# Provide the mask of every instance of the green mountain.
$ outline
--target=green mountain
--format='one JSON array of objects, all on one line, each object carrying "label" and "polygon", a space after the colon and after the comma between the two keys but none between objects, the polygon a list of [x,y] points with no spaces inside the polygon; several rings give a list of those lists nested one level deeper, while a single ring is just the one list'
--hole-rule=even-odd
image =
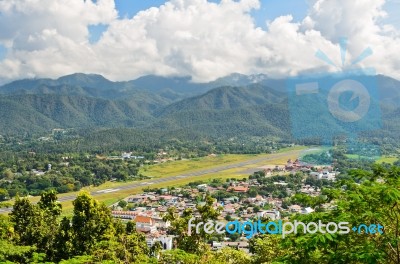
[{"label": "green mountain", "polygon": [[159,95],[162,98],[170,100],[170,102],[189,97],[201,94],[217,86],[217,84],[205,83],[206,84],[196,83],[192,83],[190,77],[162,77],[150,75],[139,78],[135,80],[123,82],[114,82],[107,79],[100,75],[94,74],[89,74],[77,73],[54,79],[27,79],[15,81],[0,87],[0,94],[46,94],[51,93],[56,94],[71,95],[71,94],[97,97],[105,99],[115,99],[124,98],[139,94],[145,94],[149,96],[155,96]]},{"label": "green mountain", "polygon": [[151,126],[152,129],[162,129],[168,131],[183,130],[200,132],[205,135],[210,136],[236,136],[244,134],[282,136],[284,132],[288,127],[288,114],[285,102],[285,94],[276,91],[268,87],[257,85],[243,87],[222,87],[214,89],[202,95],[195,97],[186,99],[168,106],[157,114],[158,122]]},{"label": "green mountain", "polygon": [[47,94],[45,95],[13,95],[0,97],[1,112],[0,119],[0,129],[1,133],[11,134],[21,132],[46,132],[53,128],[114,127],[131,127],[140,126],[154,118],[149,113],[142,111],[136,104],[129,101],[115,101],[89,97],[79,96],[67,96],[61,95]]},{"label": "green mountain", "polygon": [[[54,128],[74,128],[96,130],[103,128],[134,128],[136,133],[147,133],[154,132],[154,136],[214,137],[249,136],[276,136],[286,138],[290,137],[290,127],[287,96],[284,80],[269,79],[264,75],[256,75],[250,76],[235,74],[217,80],[213,82],[200,84],[192,83],[190,77],[171,77],[145,76],[128,82],[111,82],[100,75],[90,74],[73,74],[55,79],[37,79],[16,81],[0,87],[0,134],[45,133]],[[386,134],[392,137],[400,134],[398,126],[400,119],[400,81],[379,74],[378,79],[380,98],[372,98],[381,102]],[[332,125],[328,119],[325,125]],[[123,133],[128,134],[129,129]]]}]

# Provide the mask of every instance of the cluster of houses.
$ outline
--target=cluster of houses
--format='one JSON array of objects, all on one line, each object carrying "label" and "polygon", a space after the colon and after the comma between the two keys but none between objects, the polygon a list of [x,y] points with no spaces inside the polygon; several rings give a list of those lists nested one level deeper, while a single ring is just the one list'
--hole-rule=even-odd
[{"label": "cluster of houses", "polygon": [[336,176],[337,176],[338,172],[334,171],[332,166],[321,166],[310,164],[303,162],[297,159],[293,162],[290,158],[285,165],[268,165],[259,168],[264,170],[266,176],[278,175],[293,174],[293,175],[299,172],[307,173],[316,179],[320,180],[324,179],[334,181]]},{"label": "cluster of houses", "polygon": [[[258,195],[251,197],[248,195],[249,189],[260,185],[256,179],[249,179],[247,180],[230,182],[228,187],[221,186],[215,187],[203,183],[193,187],[175,188],[171,191],[166,188],[161,189],[156,192],[148,192],[130,196],[125,199],[128,203],[127,208],[120,208],[114,204],[112,212],[113,216],[122,219],[135,222],[137,231],[145,234],[148,245],[151,246],[156,242],[160,242],[164,249],[172,249],[174,245],[172,236],[168,235],[169,222],[163,220],[163,216],[170,207],[175,207],[180,214],[187,208],[192,208],[196,217],[196,206],[204,204],[199,197],[203,199],[206,193],[213,194],[216,198],[214,204],[215,208],[219,207],[222,209],[218,221],[228,221],[228,219],[236,219],[240,221],[244,221],[258,219],[262,218],[274,221],[282,218],[282,214],[288,215],[293,213],[306,214],[314,212],[313,208],[300,206],[295,204],[285,208],[282,206],[284,199],[275,197]],[[247,239],[243,237],[236,241],[230,241],[227,236],[223,242],[215,242],[211,245],[213,249],[218,249],[225,246],[234,246],[238,248],[246,250],[248,247]],[[308,172],[313,178],[315,174],[316,179],[325,179],[334,180],[336,173],[328,168],[324,167],[317,171]],[[321,189],[305,184],[301,184],[300,192],[312,196],[319,196]],[[289,166],[294,166],[300,169],[305,168],[296,161]],[[224,191],[225,194],[229,193],[230,195],[222,197],[218,197],[217,191]],[[273,184],[286,186],[288,183],[281,181]]]},{"label": "cluster of houses", "polygon": [[106,158],[111,159],[120,159],[124,160],[129,159],[145,159],[145,157],[143,156],[136,156],[132,154],[134,153],[130,152],[124,152],[119,156],[109,156]]}]

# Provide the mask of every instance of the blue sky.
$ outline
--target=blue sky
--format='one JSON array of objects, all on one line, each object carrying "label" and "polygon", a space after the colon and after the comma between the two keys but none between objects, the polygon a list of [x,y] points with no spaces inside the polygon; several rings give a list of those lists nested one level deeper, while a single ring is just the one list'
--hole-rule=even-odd
[{"label": "blue sky", "polygon": [[[261,0],[261,8],[253,12],[253,16],[255,19],[258,26],[265,28],[265,20],[272,20],[277,17],[284,15],[291,14],[294,18],[295,21],[302,20],[306,14],[308,6],[306,0]],[[115,0],[116,7],[121,18],[126,17],[131,17],[138,13],[139,11],[147,9],[151,7],[157,7],[168,1],[166,0],[140,0],[136,1],[128,0]],[[386,0],[385,9],[388,13],[390,18],[385,21],[390,22],[400,27],[400,0]],[[221,0],[207,0],[211,2],[217,3]]]},{"label": "blue sky", "polygon": [[[348,58],[355,58],[368,47],[373,48],[373,54],[359,67],[375,67],[378,73],[400,78],[400,63],[396,55],[400,49],[400,0],[319,0],[318,5],[312,6],[307,4],[316,0],[224,0],[226,1],[244,1],[237,5],[220,5],[209,13],[210,2],[218,3],[222,0],[192,0],[190,6],[180,6],[179,2],[188,0],[172,0],[170,7],[132,20],[140,11],[165,4],[168,0],[73,0],[77,12],[71,12],[71,0],[41,0],[42,5],[30,0],[9,1],[15,9],[0,4],[0,43],[8,47],[0,46],[0,79],[13,79],[40,76],[53,78],[76,72],[98,73],[113,80],[130,80],[146,74],[192,76],[194,81],[211,81],[235,72],[246,74],[261,73],[283,77],[315,69],[327,70],[326,65],[315,57],[315,52],[321,48],[331,59],[339,58],[338,40],[344,36],[349,38]],[[387,18],[376,20],[382,8],[388,13]],[[293,22],[302,22],[307,14],[310,18],[299,27]],[[293,16],[293,20],[275,18],[285,15]],[[274,22],[267,28],[267,21]],[[343,15],[331,15],[340,11]],[[37,13],[44,14],[38,19]],[[259,9],[248,9],[257,7],[259,2]],[[106,30],[109,34],[103,35]]]},{"label": "blue sky", "polygon": [[[252,11],[252,15],[255,21],[256,25],[264,29],[266,28],[266,21],[271,21],[276,18],[283,15],[292,15],[295,21],[301,21],[306,15],[308,7],[306,0],[261,0],[261,5],[260,9]],[[158,7],[168,1],[166,0],[115,0],[116,9],[118,10],[118,14],[120,18],[131,18],[139,12],[152,7]],[[390,23],[396,26],[400,26],[400,0],[388,0],[385,5],[385,10],[389,13],[389,18],[384,21]],[[89,27],[90,36],[89,39],[91,43],[95,43],[100,39],[101,35],[108,27],[104,25],[95,25]],[[220,3],[220,0],[207,0],[210,2]],[[1,57],[1,48],[0,50],[0,59]]]},{"label": "blue sky", "polygon": [[[282,15],[291,14],[297,20],[303,19],[307,9],[307,5],[305,0],[261,0],[261,8],[254,12],[254,18],[256,19],[257,25],[264,27],[266,19],[271,20],[277,17]],[[115,0],[116,7],[119,13],[119,17],[131,17],[138,13],[139,11],[147,9],[151,7],[157,7],[168,1],[164,0],[149,0],[141,1],[119,0]],[[221,1],[217,0],[209,0],[209,2],[213,2],[217,3]]]},{"label": "blue sky", "polygon": [[[295,21],[299,21],[303,19],[306,14],[307,8],[306,0],[261,0],[261,5],[260,9],[252,11],[252,15],[255,21],[256,25],[262,28],[266,29],[266,21],[270,21],[282,15],[292,15]],[[152,7],[158,7],[168,1],[166,0],[141,0],[137,1],[125,0],[115,0],[116,9],[118,10],[118,14],[120,18],[131,18],[139,12]],[[91,43],[95,43],[100,39],[101,35],[108,27],[104,25],[95,25],[89,27],[90,36],[89,39]],[[220,0],[207,0],[210,2],[220,3]]]}]

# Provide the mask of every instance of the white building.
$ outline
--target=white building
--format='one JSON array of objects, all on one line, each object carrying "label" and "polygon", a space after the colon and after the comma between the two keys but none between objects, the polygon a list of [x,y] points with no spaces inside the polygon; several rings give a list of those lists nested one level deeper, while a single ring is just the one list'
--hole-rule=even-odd
[{"label": "white building", "polygon": [[309,214],[313,212],[314,212],[314,208],[313,210],[311,207],[305,207],[307,208],[303,208],[301,212],[303,214]]},{"label": "white building", "polygon": [[257,213],[257,216],[261,217],[265,217],[271,219],[272,221],[277,220],[281,218],[280,213],[279,211],[275,210],[267,210],[265,211],[261,211]]},{"label": "white building", "polygon": [[153,238],[146,238],[146,242],[148,246],[148,247],[152,247],[156,242],[160,242],[163,249],[166,250],[172,250],[173,248],[173,236],[159,236],[161,237]]}]

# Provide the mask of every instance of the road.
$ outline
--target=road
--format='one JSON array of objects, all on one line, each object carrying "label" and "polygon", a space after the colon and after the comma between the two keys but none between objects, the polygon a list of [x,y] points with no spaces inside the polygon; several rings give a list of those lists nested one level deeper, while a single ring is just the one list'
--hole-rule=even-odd
[{"label": "road", "polygon": [[[213,173],[216,173],[231,169],[239,168],[250,165],[257,164],[262,162],[266,162],[284,157],[289,155],[294,154],[299,152],[299,150],[293,150],[289,151],[275,154],[270,154],[272,156],[253,159],[242,162],[235,163],[227,165],[219,166],[208,169],[201,170],[194,172],[167,177],[150,179],[143,182],[136,182],[111,189],[105,189],[91,192],[90,195],[95,196],[102,195],[102,194],[121,190],[125,190],[134,189],[159,183],[167,183],[176,180],[189,177],[197,176],[201,176]],[[63,196],[58,199],[59,202],[65,202],[74,200],[76,198],[76,194],[69,195]],[[13,208],[0,208],[0,213],[6,213],[10,212]],[[312,149],[301,150],[304,151],[308,151]]]}]

